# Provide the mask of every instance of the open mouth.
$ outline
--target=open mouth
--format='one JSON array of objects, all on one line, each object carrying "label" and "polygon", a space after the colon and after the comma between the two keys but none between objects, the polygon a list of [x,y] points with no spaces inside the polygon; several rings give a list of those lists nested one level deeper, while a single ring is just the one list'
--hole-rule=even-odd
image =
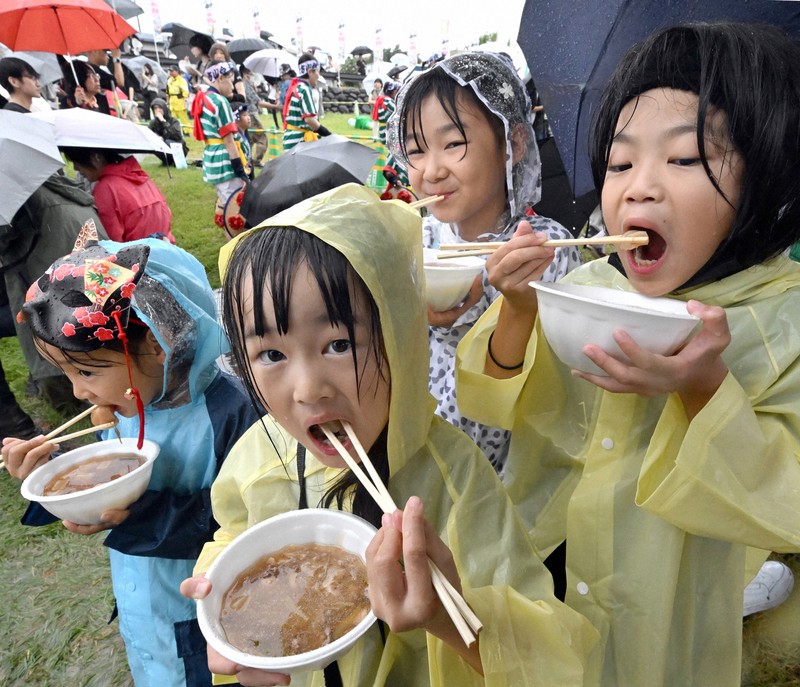
[{"label": "open mouth", "polygon": [[631,252],[633,260],[638,266],[649,266],[654,264],[663,257],[667,246],[666,242],[662,236],[655,231],[641,227],[630,227],[630,229],[644,231],[647,233],[649,240],[647,244],[635,247]]},{"label": "open mouth", "polygon": [[[326,435],[321,425],[316,424],[310,426],[308,430],[310,435],[316,442],[325,447],[333,449],[333,445]],[[332,432],[343,445],[349,441],[348,435],[338,420],[325,423],[327,429]]]}]

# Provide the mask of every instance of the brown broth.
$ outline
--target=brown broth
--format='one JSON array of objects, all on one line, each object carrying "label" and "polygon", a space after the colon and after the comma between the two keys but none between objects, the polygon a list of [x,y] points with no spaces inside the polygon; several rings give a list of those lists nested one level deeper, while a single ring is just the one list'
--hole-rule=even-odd
[{"label": "brown broth", "polygon": [[331,643],[351,630],[366,616],[370,609],[367,587],[366,568],[361,558],[338,547],[314,544],[288,546],[261,558],[239,575],[224,595],[220,620],[228,642],[241,651],[258,656],[290,656],[306,652]]},{"label": "brown broth", "polygon": [[43,491],[43,496],[62,495],[83,491],[104,483],[112,481],[129,473],[143,464],[146,460],[143,456],[133,453],[115,453],[87,459],[57,474],[48,482]]}]

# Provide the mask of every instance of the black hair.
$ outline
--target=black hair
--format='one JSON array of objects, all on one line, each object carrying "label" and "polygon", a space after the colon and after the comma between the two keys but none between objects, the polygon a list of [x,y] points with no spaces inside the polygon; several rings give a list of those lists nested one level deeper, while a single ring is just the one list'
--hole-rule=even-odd
[{"label": "black hair", "polygon": [[152,67],[149,63],[145,63],[143,66],[143,71],[150,75],[154,74],[154,71]]},{"label": "black hair", "polygon": [[16,57],[5,57],[0,60],[0,83],[11,95],[16,90],[9,80],[11,78],[22,79],[26,76],[33,78],[38,78],[39,74],[25,61]]},{"label": "black hair", "polygon": [[[311,234],[293,227],[267,227],[253,231],[241,239],[230,257],[223,287],[223,324],[230,341],[233,358],[255,409],[270,407],[257,387],[248,358],[244,339],[245,327],[244,300],[249,297],[253,305],[254,335],[261,336],[265,333],[267,309],[274,311],[278,334],[285,334],[291,326],[289,303],[294,277],[299,266],[305,264],[311,272],[320,290],[331,325],[342,324],[346,328],[352,349],[354,372],[360,394],[364,367],[368,361],[359,361],[356,350],[354,302],[362,298],[368,307],[369,337],[369,351],[377,360],[378,374],[385,376],[387,367],[378,307],[366,286],[342,253]],[[347,470],[328,488],[321,501],[327,507],[334,503],[341,509],[349,492],[353,490],[353,512],[372,522],[380,522],[380,510],[351,471]],[[389,475],[387,448],[385,435],[370,450],[370,456],[385,483]]]},{"label": "black hair", "polygon": [[698,96],[697,140],[701,162],[716,190],[725,198],[707,162],[705,139],[710,132],[708,118],[718,110],[725,114],[727,139],[744,162],[743,184],[730,233],[707,263],[682,288],[723,278],[776,256],[800,239],[800,47],[782,30],[771,25],[731,23],[686,24],[662,30],[630,49],[618,65],[604,93],[592,129],[590,151],[593,176],[599,193],[602,189],[621,108],[650,89],[665,88],[692,92]]},{"label": "black hair", "polygon": [[[64,77],[64,90],[70,97],[74,97],[74,92],[77,86],[84,87],[89,76],[99,74],[88,62],[81,60],[74,60],[68,61],[64,57],[59,55],[57,58]],[[75,81],[76,76],[78,80],[77,85]]]},{"label": "black hair", "polygon": [[[437,68],[425,72],[406,87],[398,133],[399,143],[403,156],[408,159],[406,140],[409,128],[413,130],[415,146],[422,147],[418,136],[422,136],[422,142],[427,143],[422,125],[421,111],[424,101],[429,95],[433,95],[460,133],[466,140],[466,134],[458,110],[458,94],[483,113],[493,130],[499,146],[505,147],[505,130],[503,122],[487,108],[471,88],[462,86],[443,70]],[[464,156],[468,146],[464,146]]]},{"label": "black hair", "polygon": [[190,47],[196,47],[200,49],[205,56],[209,55],[213,40],[209,37],[203,34],[199,34],[195,33],[190,37],[189,42]]},{"label": "black hair", "polygon": [[114,150],[107,149],[76,147],[60,147],[61,151],[70,162],[86,166],[95,167],[90,157],[95,154],[99,154],[105,159],[108,164],[116,164],[123,161],[125,158]]}]

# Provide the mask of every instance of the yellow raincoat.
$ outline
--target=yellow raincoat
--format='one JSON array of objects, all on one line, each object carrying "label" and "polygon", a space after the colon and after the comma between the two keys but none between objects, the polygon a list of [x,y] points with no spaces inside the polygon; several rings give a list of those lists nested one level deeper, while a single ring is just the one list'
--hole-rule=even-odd
[{"label": "yellow raincoat", "polygon": [[[260,225],[294,226],[314,234],[341,251],[366,283],[379,308],[391,378],[391,400],[388,426],[389,490],[400,507],[414,494],[423,500],[426,517],[451,548],[461,577],[464,595],[485,626],[479,637],[485,680],[444,643],[420,630],[388,635],[384,647],[376,625],[354,649],[338,661],[345,686],[501,685],[522,687],[583,685],[584,663],[598,635],[585,618],[552,597],[552,579],[534,552],[524,527],[488,461],[466,435],[434,415],[435,401],[428,393],[428,348],[422,272],[421,225],[419,216],[403,202],[381,202],[371,190],[351,183],[295,206]],[[230,541],[247,528],[271,516],[297,509],[299,497],[295,440],[269,416],[265,418],[269,438],[261,424],[253,425],[232,450],[212,488],[212,504],[220,529],[202,553],[195,572],[203,572]],[[306,453],[307,502],[313,507],[339,471],[323,465]],[[324,685],[322,672],[293,674],[292,687]],[[221,261],[225,265],[230,249],[225,247]]]},{"label": "yellow raincoat", "polygon": [[[489,336],[496,324],[500,301],[485,314],[458,348],[458,393],[463,412],[479,421],[513,429],[506,475],[509,492],[528,525],[538,551],[545,555],[564,539],[567,543],[568,604],[589,618],[601,632],[602,641],[593,654],[591,671],[600,671],[606,687],[739,687],[741,661],[742,587],[746,545],[777,551],[800,551],[800,296],[800,267],[783,256],[717,282],[681,293],[679,297],[725,306],[733,340],[723,356],[731,371],[707,406],[689,423],[677,394],[648,399],[634,394],[612,394],[574,376],[555,357],[537,325],[529,343],[522,373],[505,381],[482,375]],[[564,281],[631,290],[626,278],[601,259],[572,272]]]}]

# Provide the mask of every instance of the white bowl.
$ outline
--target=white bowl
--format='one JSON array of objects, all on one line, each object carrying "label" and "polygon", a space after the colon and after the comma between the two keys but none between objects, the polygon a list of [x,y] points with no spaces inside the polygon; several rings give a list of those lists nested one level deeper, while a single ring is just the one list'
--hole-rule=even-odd
[{"label": "white bowl", "polygon": [[[39,503],[54,516],[80,524],[90,525],[102,523],[101,513],[110,509],[123,509],[141,497],[149,484],[154,461],[160,452],[160,445],[146,439],[141,450],[136,449],[136,438],[125,438],[102,441],[83,446],[63,454],[36,469],[23,481],[20,490],[25,499]],[[113,453],[135,453],[145,457],[145,462],[134,470],[112,481],[81,491],[68,494],[44,496],[42,491],[55,475],[86,459]]]},{"label": "white bowl", "polygon": [[248,529],[233,540],[207,570],[206,577],[212,582],[212,590],[207,598],[197,601],[198,621],[202,632],[209,644],[224,657],[241,665],[282,673],[288,673],[321,669],[347,652],[376,620],[371,609],[360,623],[340,638],[315,650],[290,656],[276,657],[255,656],[242,651],[228,643],[220,623],[220,614],[224,595],[241,573],[264,556],[290,545],[314,543],[339,547],[364,559],[366,549],[377,531],[373,526],[359,517],[349,513],[326,509],[303,509],[275,516]]},{"label": "white bowl", "polygon": [[606,375],[581,350],[588,343],[595,344],[620,361],[628,360],[613,339],[613,331],[625,330],[639,346],[661,355],[671,355],[686,341],[699,320],[687,312],[685,302],[667,298],[651,298],[636,292],[566,283],[549,283],[531,282],[530,286],[537,290],[538,310],[544,333],[550,346],[561,361],[572,368],[596,375]]},{"label": "white bowl", "polygon": [[424,270],[426,281],[426,300],[429,306],[435,311],[443,311],[451,309],[464,301],[476,276],[482,272],[485,264],[483,259],[475,256],[440,260],[436,257],[439,250],[424,248]]}]

